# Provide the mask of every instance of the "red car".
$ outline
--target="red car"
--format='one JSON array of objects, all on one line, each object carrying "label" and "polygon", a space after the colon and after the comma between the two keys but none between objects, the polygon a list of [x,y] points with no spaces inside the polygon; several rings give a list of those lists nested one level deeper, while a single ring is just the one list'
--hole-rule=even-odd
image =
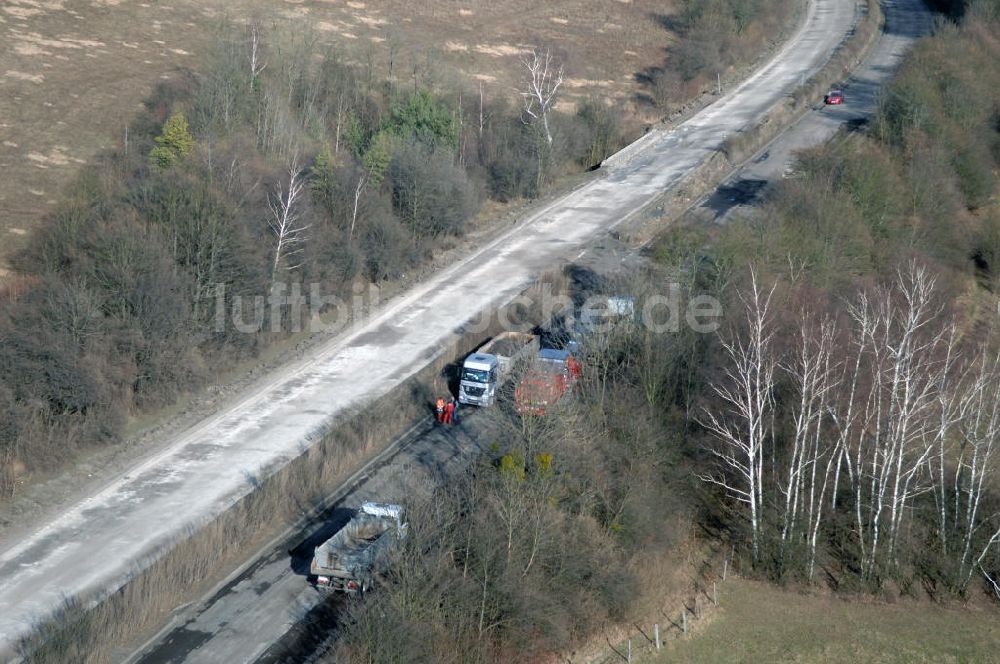
[{"label": "red car", "polygon": [[825,104],[830,105],[840,105],[845,103],[844,93],[840,90],[830,90],[826,95],[824,99]]}]

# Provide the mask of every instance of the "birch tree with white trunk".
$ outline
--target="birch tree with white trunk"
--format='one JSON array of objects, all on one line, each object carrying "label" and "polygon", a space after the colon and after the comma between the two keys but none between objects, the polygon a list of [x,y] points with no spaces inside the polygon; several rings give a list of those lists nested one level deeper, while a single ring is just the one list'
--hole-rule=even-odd
[{"label": "birch tree with white trunk", "polygon": [[[803,314],[797,352],[792,361],[783,367],[793,380],[798,396],[797,409],[792,416],[791,454],[783,480],[779,480],[779,490],[784,496],[783,529],[781,535],[781,548],[783,560],[786,547],[795,537],[801,537],[806,543],[808,554],[808,575],[811,580],[814,573],[818,536],[824,513],[825,498],[835,466],[839,463],[840,441],[826,425],[831,400],[840,382],[838,367],[833,358],[836,325],[830,318],[824,318],[817,324],[812,324],[807,315]],[[797,534],[803,517],[802,532]]]},{"label": "birch tree with white trunk", "polygon": [[[995,483],[998,443],[1000,435],[1000,358],[990,354],[984,349],[976,359],[974,372],[962,396],[958,417],[960,433],[957,454],[950,493],[954,501],[950,522],[955,532],[955,553],[959,570],[958,587],[964,592],[975,572],[982,571],[982,562],[991,549],[1000,542],[1000,524],[996,515],[982,515],[983,499]],[[985,543],[977,551],[976,538],[982,532],[989,532],[993,533],[985,538]],[[948,546],[950,537],[946,534],[942,544]]]},{"label": "birch tree with white trunk", "polygon": [[893,288],[876,289],[875,294],[862,293],[848,310],[853,322],[853,343],[862,372],[848,408],[857,410],[861,419],[844,458],[852,484],[856,531],[863,574],[871,578],[878,563],[896,565],[896,547],[907,510],[916,496],[931,489],[923,472],[942,430],[940,401],[954,399],[947,377],[952,368],[954,335],[935,325],[943,309],[933,299],[935,281],[924,268],[911,264],[907,270],[899,272]]},{"label": "birch tree with white trunk", "polygon": [[251,85],[257,79],[267,66],[263,56],[263,29],[261,21],[253,18],[248,24],[246,30],[246,37],[247,57],[249,68]]},{"label": "birch tree with white trunk", "polygon": [[753,559],[757,560],[760,552],[761,520],[765,497],[763,484],[764,448],[770,434],[774,408],[773,395],[776,363],[772,355],[773,336],[769,310],[775,286],[766,292],[760,288],[755,271],[751,271],[751,287],[749,293],[739,295],[745,312],[746,329],[733,334],[731,340],[723,342],[724,352],[729,362],[723,381],[710,386],[722,403],[721,413],[705,407],[700,423],[715,439],[717,444],[708,449],[716,461],[717,471],[698,475],[701,480],[721,487],[728,496],[747,506],[751,530]]},{"label": "birch tree with white trunk", "polygon": [[[988,342],[969,359],[961,337],[969,332],[944,315],[934,279],[926,269],[914,263],[899,271],[892,285],[861,292],[847,308],[848,325],[840,331],[833,320],[799,316],[797,340],[780,364],[769,312],[773,291],[763,292],[753,273],[749,292],[740,295],[746,328],[722,344],[728,365],[723,378],[710,386],[720,406],[703,412],[700,423],[713,437],[714,469],[699,476],[746,508],[756,561],[763,537],[779,543],[782,573],[798,559],[809,579],[814,579],[824,522],[835,511],[853,520],[852,542],[863,577],[878,584],[886,571],[900,570],[907,557],[928,538],[939,543],[945,566],[940,571],[956,592],[964,593],[978,574],[1000,595],[992,566],[1000,543],[1000,515],[993,506],[1000,449],[1000,356]],[[778,405],[774,375],[776,366],[791,379]],[[772,429],[776,422],[787,422],[780,435]]]},{"label": "birch tree with white trunk", "polygon": [[275,244],[270,283],[274,284],[281,269],[294,270],[302,264],[296,260],[302,251],[309,225],[302,223],[301,216],[302,199],[306,184],[296,158],[288,168],[287,184],[278,183],[274,194],[269,197],[268,204],[269,210],[268,225],[274,237]]},{"label": "birch tree with white trunk", "polygon": [[521,57],[521,61],[525,74],[524,88],[520,93],[524,102],[524,113],[531,118],[541,121],[547,144],[551,147],[553,140],[549,122],[549,115],[564,79],[564,68],[553,61],[550,51],[546,49],[541,55],[536,49],[532,49],[530,56]]}]

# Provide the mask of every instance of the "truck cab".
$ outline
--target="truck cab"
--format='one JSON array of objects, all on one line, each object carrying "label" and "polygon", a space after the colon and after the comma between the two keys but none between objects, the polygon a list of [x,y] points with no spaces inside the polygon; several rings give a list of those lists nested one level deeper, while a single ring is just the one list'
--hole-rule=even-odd
[{"label": "truck cab", "polygon": [[481,406],[490,406],[495,398],[499,379],[499,360],[494,354],[474,353],[467,357],[462,367],[459,391],[459,403]]}]

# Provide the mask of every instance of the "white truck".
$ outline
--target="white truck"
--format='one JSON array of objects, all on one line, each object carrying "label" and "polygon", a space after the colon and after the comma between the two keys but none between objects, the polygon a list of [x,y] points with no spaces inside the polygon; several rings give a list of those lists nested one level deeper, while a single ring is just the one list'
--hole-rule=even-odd
[{"label": "white truck", "polygon": [[398,505],[366,502],[343,528],[315,549],[310,568],[310,580],[319,588],[339,591],[354,595],[360,595],[370,590],[380,560],[387,554],[393,544],[405,536],[407,526],[404,520],[402,507]]},{"label": "white truck", "polygon": [[569,337],[565,347],[578,357],[582,355],[584,349],[582,345],[587,336],[600,332],[609,330],[620,321],[636,321],[636,305],[634,297],[624,296],[590,296],[584,306],[579,307],[568,331]]},{"label": "white truck", "polygon": [[498,389],[508,375],[513,365],[522,358],[531,358],[537,353],[539,346],[539,337],[528,333],[509,331],[498,335],[480,347],[466,358],[462,368],[458,398],[460,403],[481,406],[489,406],[495,401]]}]

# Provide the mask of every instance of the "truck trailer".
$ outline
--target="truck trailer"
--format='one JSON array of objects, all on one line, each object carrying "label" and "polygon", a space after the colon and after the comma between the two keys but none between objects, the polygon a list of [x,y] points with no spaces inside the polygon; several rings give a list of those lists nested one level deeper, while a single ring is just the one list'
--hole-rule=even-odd
[{"label": "truck trailer", "polygon": [[405,536],[406,524],[403,518],[403,509],[398,505],[366,502],[343,528],[316,548],[310,567],[310,578],[317,588],[343,592],[354,595],[361,595],[371,588],[379,564],[389,551],[393,544]]},{"label": "truck trailer", "polygon": [[519,414],[541,416],[545,414],[546,410],[561,399],[571,391],[580,375],[581,368],[579,363],[569,350],[547,349],[540,350],[533,364],[521,377],[515,390],[515,409]]}]

